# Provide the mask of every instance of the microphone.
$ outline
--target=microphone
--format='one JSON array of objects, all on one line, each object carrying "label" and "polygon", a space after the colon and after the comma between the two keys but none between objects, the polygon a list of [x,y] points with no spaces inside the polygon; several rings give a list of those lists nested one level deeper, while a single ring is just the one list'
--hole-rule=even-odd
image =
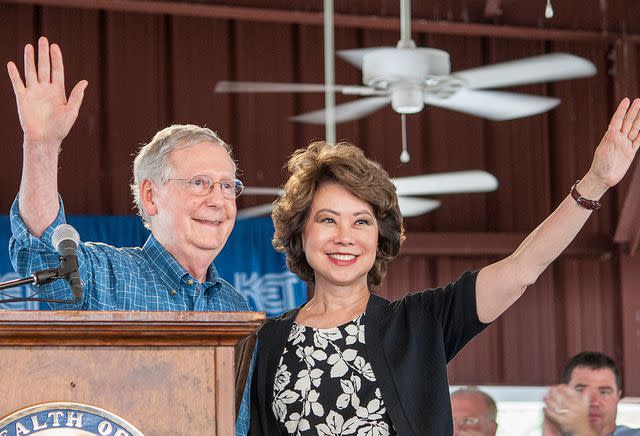
[{"label": "microphone", "polygon": [[80,238],[78,233],[71,225],[65,224],[61,224],[55,228],[51,240],[53,246],[57,249],[61,256],[61,264],[59,268],[59,276],[66,278],[70,285],[73,293],[77,301],[82,300],[82,284],[78,270],[78,266],[77,249]]}]

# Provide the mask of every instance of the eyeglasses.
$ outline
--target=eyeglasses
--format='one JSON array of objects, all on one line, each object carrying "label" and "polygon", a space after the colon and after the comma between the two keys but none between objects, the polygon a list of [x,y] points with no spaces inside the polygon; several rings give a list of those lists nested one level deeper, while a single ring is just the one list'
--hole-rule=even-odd
[{"label": "eyeglasses", "polygon": [[455,424],[466,426],[474,426],[479,424],[480,422],[480,418],[476,417],[466,416],[462,416],[464,417],[454,417],[453,420]]},{"label": "eyeglasses", "polygon": [[233,179],[217,181],[214,181],[209,177],[205,175],[197,175],[190,179],[169,179],[168,182],[179,182],[185,184],[189,191],[198,196],[205,196],[212,192],[216,184],[220,185],[223,196],[228,199],[234,199],[240,196],[244,189],[243,183],[238,179]]}]

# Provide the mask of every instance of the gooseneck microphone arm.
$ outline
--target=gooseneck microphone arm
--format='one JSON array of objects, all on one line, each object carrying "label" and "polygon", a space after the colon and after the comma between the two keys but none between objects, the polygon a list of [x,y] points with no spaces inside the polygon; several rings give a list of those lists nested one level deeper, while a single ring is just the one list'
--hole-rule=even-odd
[{"label": "gooseneck microphone arm", "polygon": [[[45,284],[57,279],[65,277],[60,275],[59,268],[55,268],[53,269],[49,269],[38,271],[26,278],[12,280],[4,282],[0,282],[0,290],[11,288],[19,286],[32,284],[37,285]],[[0,299],[0,304],[30,301],[61,303],[70,303],[79,301],[77,298],[73,300],[47,299],[35,297],[18,297],[14,298],[10,298]]]},{"label": "gooseneck microphone arm", "polygon": [[74,300],[47,299],[32,297],[0,299],[0,303],[8,303],[28,301],[32,301],[64,303],[79,302],[82,300],[82,284],[78,269],[77,249],[79,241],[79,235],[73,227],[67,224],[62,224],[55,228],[52,237],[52,244],[60,253],[59,259],[60,263],[59,268],[47,269],[35,272],[29,277],[0,283],[0,290],[27,284],[42,285],[57,279],[64,278],[68,281],[75,298]]},{"label": "gooseneck microphone arm", "polygon": [[4,282],[0,282],[0,290],[6,289],[23,285],[28,284],[33,284],[37,285],[49,283],[50,282],[61,277],[59,274],[59,268],[55,268],[53,269],[48,269],[36,272],[30,276],[26,278],[12,280]]}]

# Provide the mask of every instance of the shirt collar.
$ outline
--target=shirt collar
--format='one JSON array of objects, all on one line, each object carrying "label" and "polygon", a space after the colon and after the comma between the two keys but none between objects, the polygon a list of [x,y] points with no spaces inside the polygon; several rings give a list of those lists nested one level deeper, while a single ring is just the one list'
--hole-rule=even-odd
[{"label": "shirt collar", "polygon": [[[159,243],[152,233],[143,246],[143,252],[146,254],[154,268],[163,281],[175,288],[180,286],[181,282],[185,282],[189,280],[195,280],[183,266],[179,264],[169,252]],[[204,289],[213,286],[218,287],[222,285],[223,281],[212,262],[207,271],[206,281],[203,284]]]}]

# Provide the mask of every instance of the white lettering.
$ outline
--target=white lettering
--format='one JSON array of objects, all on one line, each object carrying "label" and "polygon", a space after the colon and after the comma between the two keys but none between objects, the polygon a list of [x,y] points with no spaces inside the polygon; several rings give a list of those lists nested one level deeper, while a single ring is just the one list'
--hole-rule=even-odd
[{"label": "white lettering", "polygon": [[4,431],[0,432],[0,436],[8,436],[8,430],[2,430]]},{"label": "white lettering", "polygon": [[18,422],[15,427],[16,435],[17,436],[25,435],[30,433],[31,432],[20,423]]},{"label": "white lettering", "polygon": [[98,426],[98,431],[101,436],[106,436],[110,435],[113,431],[112,425],[107,421],[102,421]]},{"label": "white lettering", "polygon": [[119,428],[118,428],[114,436],[131,436],[130,433],[128,433],[123,430]]},{"label": "white lettering", "polygon": [[261,275],[255,272],[248,273],[242,272],[236,272],[234,275],[234,284],[236,288],[249,302],[253,302],[257,309],[263,311],[270,313],[280,313],[295,306],[296,285],[301,283],[300,279],[289,271],[282,273],[269,273]]},{"label": "white lettering", "polygon": [[44,425],[39,424],[37,415],[32,415],[31,418],[33,426],[33,429],[34,431],[48,428],[48,426],[46,422],[45,421]]},{"label": "white lettering", "polygon": [[64,413],[60,411],[55,411],[57,412],[49,412],[47,416],[51,419],[52,417],[53,421],[53,427],[59,427],[60,425],[60,419],[64,414]]},{"label": "white lettering", "polygon": [[71,427],[75,426],[77,428],[82,428],[82,420],[83,414],[81,413],[75,414],[77,413],[73,412],[69,411],[67,414],[67,420],[66,425],[67,427]]}]

